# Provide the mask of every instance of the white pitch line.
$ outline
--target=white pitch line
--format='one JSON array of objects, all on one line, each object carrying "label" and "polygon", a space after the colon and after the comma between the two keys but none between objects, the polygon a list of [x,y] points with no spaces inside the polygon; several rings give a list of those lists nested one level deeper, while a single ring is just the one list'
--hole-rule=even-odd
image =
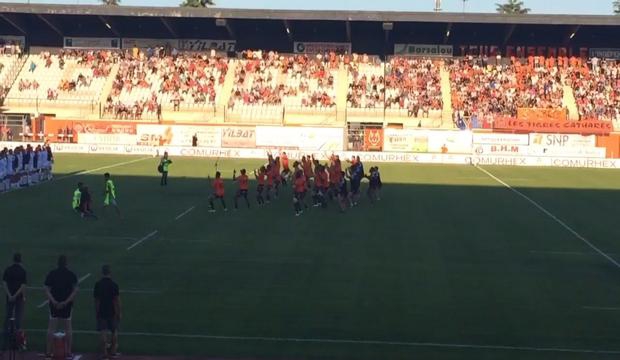
[{"label": "white pitch line", "polygon": [[606,307],[588,306],[584,306],[581,308],[588,310],[607,311],[620,311],[620,307]]},{"label": "white pitch line", "polygon": [[[82,283],[84,280],[88,279],[91,275],[91,273],[87,273],[87,274],[78,279],[78,284]],[[42,308],[48,304],[49,300],[45,300],[44,302],[37,306],[37,308]]]},{"label": "white pitch line", "polygon": [[[398,341],[341,339],[315,338],[272,337],[258,336],[235,336],[192,334],[158,333],[142,332],[118,332],[122,336],[150,337],[169,338],[192,339],[217,340],[242,341],[275,342],[284,343],[309,343],[332,344],[345,344],[366,345],[389,346],[412,347],[423,347],[453,349],[489,350],[508,351],[560,353],[593,354],[606,355],[620,355],[620,350],[604,350],[573,348],[543,347],[500,345],[449,343]],[[98,335],[98,332],[89,330],[74,330],[73,333],[82,334]],[[26,331],[33,332],[46,332],[46,329],[26,329]]]},{"label": "white pitch line", "polygon": [[[121,288],[120,293],[135,294],[160,294],[164,291],[159,290],[137,289],[122,289]],[[26,289],[36,291],[44,291],[46,287],[32,286],[27,286]]]},{"label": "white pitch line", "polygon": [[604,252],[583,236],[577,232],[569,226],[563,221],[550,212],[541,205],[526,195],[510,186],[510,185],[500,179],[488,171],[476,165],[476,168],[486,174],[497,182],[501,184],[511,191],[527,201],[560,225],[569,232],[599,254],[606,259],[611,263],[620,269],[620,263]]},{"label": "white pitch line", "polygon": [[138,162],[143,161],[147,159],[152,159],[152,157],[148,156],[150,157],[146,157],[118,163],[97,168],[89,170],[82,171],[74,174],[71,174],[64,176],[52,179],[51,181],[58,181],[69,178],[73,177],[87,174],[99,171],[117,167],[127,165]]},{"label": "white pitch line", "polygon": [[181,218],[193,210],[194,210],[195,206],[193,206],[191,207],[182,213],[175,217],[175,221],[179,220]]},{"label": "white pitch line", "polygon": [[128,247],[126,250],[129,251],[138,245],[145,241],[154,236],[158,233],[158,230],[154,230],[154,231],[145,236]]},{"label": "white pitch line", "polygon": [[31,188],[37,187],[37,186],[58,181],[95,172],[103,170],[121,166],[130,164],[152,158],[153,157],[146,157],[142,158],[136,159],[129,161],[123,162],[101,167],[95,169],[87,170],[76,173],[54,178],[48,181],[39,182],[39,183],[33,186],[25,187],[21,187],[17,189],[7,191],[0,193],[0,196],[21,190]]},{"label": "white pitch line", "polygon": [[159,290],[147,290],[135,289],[131,289],[125,290],[121,289],[120,292],[121,293],[134,294],[160,294],[163,292]]},{"label": "white pitch line", "polygon": [[[531,250],[530,253],[535,254],[557,255],[568,255],[585,256],[589,256],[597,254],[594,252],[590,252],[568,251],[545,251]],[[611,256],[617,255],[618,254],[612,253],[606,253]]]}]

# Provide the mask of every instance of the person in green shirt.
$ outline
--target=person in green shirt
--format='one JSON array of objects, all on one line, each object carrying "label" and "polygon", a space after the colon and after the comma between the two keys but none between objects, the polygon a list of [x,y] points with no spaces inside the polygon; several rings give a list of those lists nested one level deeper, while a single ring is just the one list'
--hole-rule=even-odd
[{"label": "person in green shirt", "polygon": [[161,175],[160,185],[163,186],[167,186],[167,182],[169,166],[172,162],[173,161],[168,158],[168,154],[166,151],[160,162],[159,168],[160,168]]},{"label": "person in green shirt", "polygon": [[121,216],[120,210],[117,203],[116,196],[116,190],[114,182],[111,179],[109,173],[105,173],[104,176],[105,183],[104,198],[104,209],[111,205],[114,207],[119,217]]},{"label": "person in green shirt", "polygon": [[79,213],[80,211],[80,202],[82,194],[81,192],[83,184],[84,183],[79,182],[76,189],[73,194],[72,203],[72,207],[75,211]]}]

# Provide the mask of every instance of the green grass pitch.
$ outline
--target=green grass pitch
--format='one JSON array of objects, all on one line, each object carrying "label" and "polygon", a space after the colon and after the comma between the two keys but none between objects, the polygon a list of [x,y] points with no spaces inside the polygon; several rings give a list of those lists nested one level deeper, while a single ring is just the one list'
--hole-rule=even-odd
[{"label": "green grass pitch", "polygon": [[[54,181],[0,196],[0,256],[7,266],[14,251],[22,251],[29,278],[25,323],[31,348],[42,350],[47,319],[40,287],[59,254],[65,253],[78,277],[93,274],[81,284],[74,314],[76,351],[95,352],[92,288],[102,263],[111,263],[115,279],[121,284],[124,313],[120,351],[131,354],[165,354],[276,359],[617,359],[620,353],[620,268],[598,253],[554,219],[474,166],[380,164],[384,187],[381,201],[373,206],[363,197],[360,206],[340,215],[334,203],[327,209],[311,209],[300,217],[293,217],[290,189],[284,189],[280,198],[266,207],[208,214],[206,175],[213,175],[215,159],[173,158],[168,188],[160,188],[156,167],[158,159],[148,158],[122,165],[139,157],[57,155]],[[620,172],[605,170],[485,167],[488,171],[522,193],[612,258],[620,259],[620,224],[618,210],[620,199]],[[93,191],[97,214],[101,216],[103,175],[107,171],[113,174],[124,219],[120,220],[111,211],[97,221],[82,220],[70,210],[71,195],[78,180],[87,183]],[[234,168],[256,168],[261,162],[252,160],[219,160],[219,167],[229,181]],[[232,208],[233,183],[226,182],[228,207]],[[126,249],[157,229],[158,233],[130,249]],[[174,218],[192,207],[196,208],[179,219]]]}]

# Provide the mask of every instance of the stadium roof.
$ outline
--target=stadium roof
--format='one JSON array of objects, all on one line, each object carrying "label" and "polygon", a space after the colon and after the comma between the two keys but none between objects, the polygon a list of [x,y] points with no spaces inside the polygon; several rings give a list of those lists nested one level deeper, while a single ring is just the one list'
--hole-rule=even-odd
[{"label": "stadium roof", "polygon": [[598,15],[548,15],[544,14],[508,15],[489,13],[457,13],[433,12],[360,11],[281,10],[243,9],[230,9],[214,7],[206,8],[158,7],[83,5],[56,5],[12,3],[2,3],[0,7],[0,13],[44,14],[51,15],[85,15],[157,17],[180,18],[226,18],[231,19],[294,20],[368,21],[395,22],[444,22],[510,24],[586,25],[599,25],[620,26],[620,17],[613,15],[608,16]]},{"label": "stadium roof", "polygon": [[[26,36],[28,43],[35,46],[62,46],[63,36],[104,37],[236,40],[238,49],[257,48],[291,51],[293,41],[351,42],[353,51],[377,54],[389,53],[395,43],[468,45],[598,47],[620,47],[620,17],[593,15],[546,15],[542,14],[512,15],[465,13],[346,11],[273,10],[204,8],[109,6],[99,5],[56,5],[13,3],[1,3],[0,8],[0,34]],[[385,23],[394,23],[390,31],[385,31]]]}]

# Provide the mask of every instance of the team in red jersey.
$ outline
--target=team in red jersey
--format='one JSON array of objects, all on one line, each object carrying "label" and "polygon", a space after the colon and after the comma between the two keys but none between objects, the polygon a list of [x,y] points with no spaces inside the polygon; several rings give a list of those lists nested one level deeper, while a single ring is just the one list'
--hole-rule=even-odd
[{"label": "team in red jersey", "polygon": [[265,199],[264,201],[263,193],[265,189],[266,179],[266,169],[263,165],[259,170],[255,170],[254,172],[257,183],[257,189],[256,187],[258,205],[261,206],[265,204]]},{"label": "team in red jersey", "polygon": [[[291,168],[287,154],[283,151],[279,157],[268,153],[267,163],[253,172],[256,180],[256,201],[260,207],[278,198],[280,185],[286,186],[289,180],[293,191],[293,204],[295,216],[300,216],[308,206],[305,201],[306,193],[311,190],[313,207],[327,208],[329,202],[336,200],[342,213],[355,205],[359,196],[360,182],[362,178],[369,180],[368,196],[372,203],[380,199],[379,194],[381,183],[378,168],[373,167],[369,175],[364,174],[363,167],[359,157],[354,157],[350,160],[351,165],[344,172],[340,159],[337,155],[332,155],[327,163],[322,164],[312,156],[302,156],[301,161],[294,161]],[[238,185],[234,197],[234,209],[238,209],[239,198],[244,198],[247,208],[251,207],[248,197],[250,180],[245,169],[240,169],[240,176],[234,169],[232,179]],[[224,183],[218,170],[214,181],[211,184],[213,192],[209,198],[210,211],[215,212],[214,200],[219,199],[224,210],[226,210]]]},{"label": "team in red jersey", "polygon": [[215,176],[215,180],[211,181],[210,176],[208,179],[213,189],[213,192],[209,198],[209,205],[210,207],[209,212],[215,212],[214,201],[215,199],[219,199],[224,210],[224,211],[228,211],[224,200],[225,192],[224,183],[221,177],[221,172],[217,171]]},{"label": "team in red jersey", "polygon": [[305,204],[304,199],[307,188],[306,180],[305,176],[301,170],[295,172],[295,177],[293,185],[294,189],[293,203],[296,216],[299,216],[303,213],[303,209],[308,207]]},{"label": "team in red jersey", "polygon": [[250,204],[248,198],[249,182],[249,178],[246,173],[246,169],[241,169],[239,177],[236,176],[236,170],[233,171],[233,181],[238,182],[238,189],[235,195],[234,201],[234,205],[235,209],[238,209],[238,199],[242,197],[245,201],[248,208],[250,208]]}]

